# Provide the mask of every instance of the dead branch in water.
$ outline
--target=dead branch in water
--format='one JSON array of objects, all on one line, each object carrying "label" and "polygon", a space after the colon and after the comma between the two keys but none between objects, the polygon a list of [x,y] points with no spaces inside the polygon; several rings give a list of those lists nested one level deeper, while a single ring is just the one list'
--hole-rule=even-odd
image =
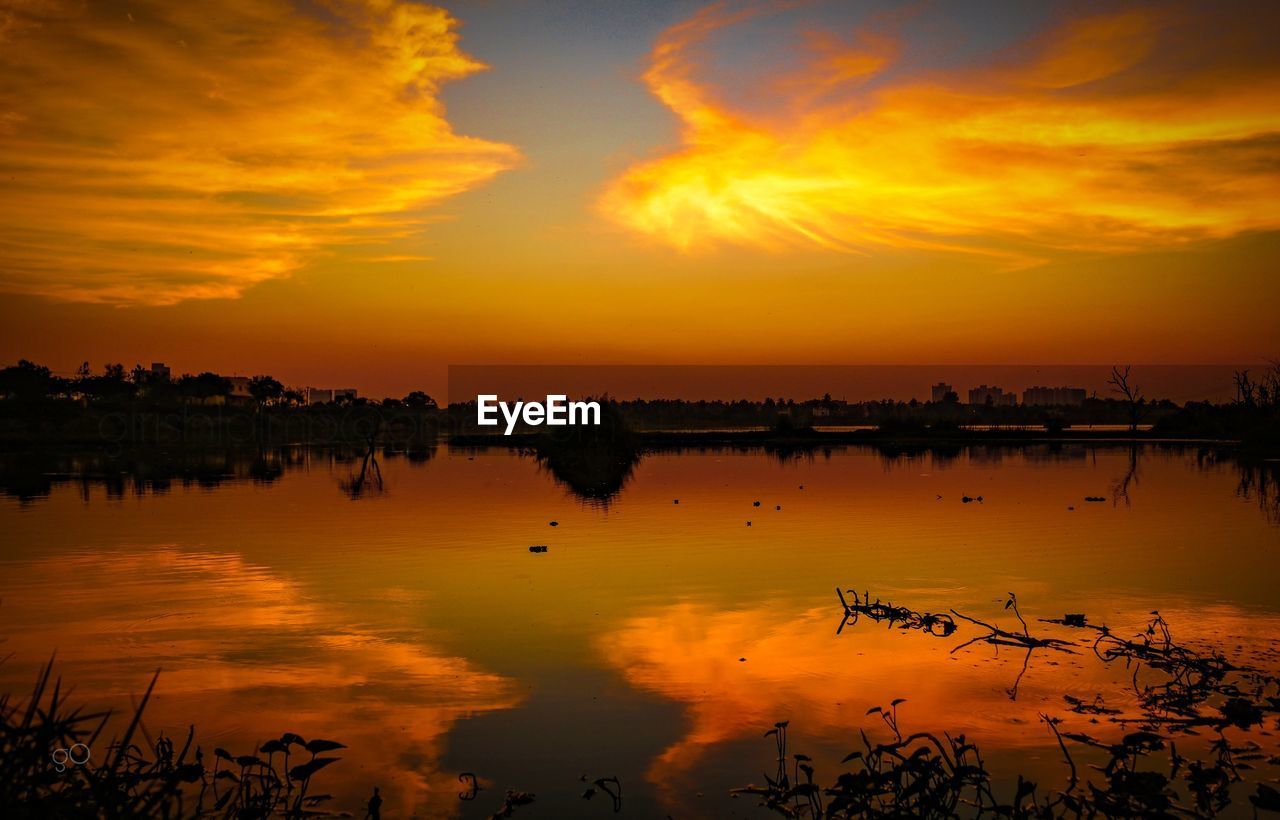
[{"label": "dead branch in water", "polygon": [[976,618],[965,615],[952,608],[950,612],[957,617],[987,629],[989,634],[975,637],[951,649],[952,654],[975,643],[985,643],[997,646],[1009,646],[1027,649],[1046,648],[1074,654],[1073,642],[1052,638],[1041,638],[1030,635],[1027,623],[1018,610],[1016,596],[1010,592],[1004,609],[1012,609],[1022,626],[1022,633],[1010,632]]},{"label": "dead branch in water", "polygon": [[896,606],[889,602],[882,602],[877,598],[873,604],[867,591],[861,598],[855,590],[846,590],[853,598],[853,604],[849,603],[844,594],[837,586],[836,591],[845,612],[837,629],[839,635],[845,626],[856,624],[861,616],[877,622],[887,622],[890,627],[897,626],[902,629],[919,630],[938,637],[948,637],[956,631],[956,625],[953,619],[945,614],[921,613],[904,606]]}]

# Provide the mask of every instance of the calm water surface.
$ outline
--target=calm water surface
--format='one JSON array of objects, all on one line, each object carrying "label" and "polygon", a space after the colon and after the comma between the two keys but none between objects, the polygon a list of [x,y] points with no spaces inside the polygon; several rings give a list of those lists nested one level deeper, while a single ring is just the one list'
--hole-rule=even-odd
[{"label": "calm water surface", "polygon": [[[1202,461],[1193,450],[1062,447],[893,456],[863,448],[784,460],[764,452],[693,451],[645,457],[609,504],[585,503],[531,458],[503,450],[452,452],[443,447],[415,458],[382,454],[383,491],[350,492],[361,461],[296,450],[275,461],[207,459],[200,470],[160,481],[138,464],[140,479],[68,479],[39,464],[7,462],[0,582],[1,691],[24,691],[53,651],[79,703],[127,708],[157,667],[163,670],[146,728],[181,737],[194,722],[199,743],[240,752],[284,731],[341,740],[350,746],[322,780],[338,807],[358,811],[374,785],[382,787],[386,816],[489,816],[508,787],[538,794],[520,817],[612,816],[607,797],[583,801],[581,776],[621,778],[624,817],[759,816],[754,799],[728,795],[774,767],[773,746],[760,735],[776,721],[790,720],[792,751],[804,751],[827,776],[857,743],[858,730],[887,734],[868,709],[899,697],[903,728],[968,733],[1002,784],[1021,771],[1051,785],[1067,776],[1041,711],[1102,737],[1118,730],[1066,710],[1063,694],[1120,705],[1131,699],[1132,670],[1097,659],[1077,631],[1035,621],[1078,612],[1131,636],[1159,609],[1178,639],[1280,672],[1279,530],[1271,497],[1246,470]],[[1012,590],[1035,632],[1083,642],[1079,654],[1038,652],[1029,657],[983,644],[950,651],[982,631],[965,624],[947,640],[864,621],[843,628],[835,587],[859,589],[921,611],[962,613],[1016,627],[1003,602]],[[473,802],[459,801],[459,772],[476,772],[485,788]],[[97,476],[92,465],[64,458],[57,469]],[[1270,733],[1255,739],[1275,754]]]}]

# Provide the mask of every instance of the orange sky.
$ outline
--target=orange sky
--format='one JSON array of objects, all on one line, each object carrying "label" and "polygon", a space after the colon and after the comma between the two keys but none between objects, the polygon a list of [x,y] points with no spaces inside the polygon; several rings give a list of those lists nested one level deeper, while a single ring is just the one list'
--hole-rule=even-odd
[{"label": "orange sky", "polygon": [[659,3],[609,26],[602,9],[566,6],[557,14],[516,4],[436,6],[389,0],[331,0],[303,7],[279,0],[202,5],[0,1],[0,362],[29,356],[68,372],[82,361],[168,362],[179,371],[270,372],[293,384],[353,385],[376,395],[442,387],[444,364],[492,362],[783,363],[1236,363],[1278,356],[1280,144],[1280,61],[1268,36],[1280,21],[1264,4],[1109,4],[1000,10],[989,18],[957,8],[872,4],[857,14],[839,4]]}]

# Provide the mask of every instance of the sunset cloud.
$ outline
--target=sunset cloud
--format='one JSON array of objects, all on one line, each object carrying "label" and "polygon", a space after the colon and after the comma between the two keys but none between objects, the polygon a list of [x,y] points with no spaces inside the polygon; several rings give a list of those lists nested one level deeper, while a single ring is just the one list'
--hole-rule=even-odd
[{"label": "sunset cloud", "polygon": [[187,299],[235,297],[257,282],[287,276],[320,255],[410,236],[433,218],[430,206],[484,182],[520,161],[513,146],[457,134],[447,119],[438,94],[442,85],[485,68],[459,49],[456,21],[442,8],[392,0],[328,0],[303,7],[279,0],[222,0],[216,3],[88,3],[30,0],[0,0],[0,289],[70,300],[125,304],[168,304]]},{"label": "sunset cloud", "polygon": [[686,250],[727,243],[775,249],[806,246],[853,252],[886,247],[919,247],[994,254],[1014,266],[1069,251],[1129,252],[1280,227],[1274,203],[1280,195],[1280,63],[1267,36],[1280,21],[1271,11],[1239,12],[1207,6],[1149,5],[1060,21],[1038,37],[959,70],[916,67],[902,57],[901,37],[873,28],[838,35],[822,29],[799,44],[804,57],[750,98],[751,104],[731,104],[742,89],[712,86],[706,56],[715,37],[731,37],[733,27],[767,9],[721,3],[666,31],[653,49],[643,81],[680,120],[680,145],[657,158],[631,165],[608,185],[598,204],[604,215],[644,235]]}]

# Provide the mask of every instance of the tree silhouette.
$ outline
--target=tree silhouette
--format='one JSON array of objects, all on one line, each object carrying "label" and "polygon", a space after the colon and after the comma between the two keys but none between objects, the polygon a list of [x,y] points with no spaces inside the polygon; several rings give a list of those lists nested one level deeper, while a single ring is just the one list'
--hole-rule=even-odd
[{"label": "tree silhouette", "polygon": [[250,379],[248,390],[260,406],[279,402],[284,395],[284,388],[281,382],[268,375],[258,375]]},{"label": "tree silhouette", "polygon": [[41,398],[49,394],[54,384],[54,380],[49,369],[22,358],[16,365],[0,369],[0,395],[6,395],[24,399]]},{"label": "tree silhouette", "polygon": [[1106,382],[1112,386],[1112,391],[1122,396],[1128,405],[1129,427],[1131,433],[1136,432],[1138,423],[1145,414],[1142,409],[1145,402],[1140,388],[1130,383],[1131,365],[1125,365],[1122,370],[1119,366],[1113,366],[1110,377]]},{"label": "tree silhouette", "polygon": [[184,395],[192,398],[205,399],[229,395],[231,388],[230,382],[226,378],[211,372],[203,372],[197,375],[184,375],[179,379],[178,386]]},{"label": "tree silhouette", "polygon": [[437,404],[433,398],[423,391],[412,391],[404,398],[403,402],[406,407],[417,408],[435,407]]}]

